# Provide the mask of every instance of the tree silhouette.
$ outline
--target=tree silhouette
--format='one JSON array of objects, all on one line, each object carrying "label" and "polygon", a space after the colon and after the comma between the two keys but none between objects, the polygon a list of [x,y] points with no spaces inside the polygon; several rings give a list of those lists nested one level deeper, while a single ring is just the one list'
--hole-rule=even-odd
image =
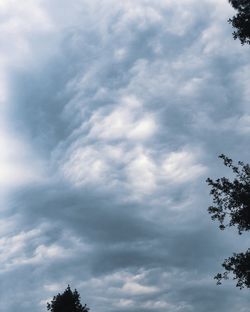
[{"label": "tree silhouette", "polygon": [[52,301],[49,303],[47,303],[47,310],[53,312],[87,312],[90,310],[89,309],[85,303],[84,307],[80,302],[80,296],[76,289],[75,289],[73,293],[69,285],[68,286],[62,294],[58,293],[58,295],[53,297]]},{"label": "tree silhouette", "polygon": [[[232,181],[224,177],[214,181],[208,177],[207,182],[211,189],[210,193],[213,197],[213,206],[208,207],[208,211],[211,215],[212,220],[216,220],[219,221],[219,227],[222,231],[227,227],[236,226],[240,235],[245,231],[250,231],[250,166],[242,162],[238,162],[238,166],[234,165],[232,159],[229,158],[222,154],[218,157],[224,160],[224,165],[232,169],[235,176],[234,180]],[[240,288],[246,287],[250,288],[250,248],[244,253],[234,253],[232,257],[226,258],[222,265],[225,270],[223,273],[218,273],[214,278],[217,279],[217,284],[221,284],[222,279],[228,279],[231,272],[233,275],[233,279],[237,281],[236,286]]]},{"label": "tree silhouette", "polygon": [[250,44],[250,1],[248,0],[229,0],[229,2],[232,6],[237,12],[237,14],[228,20],[232,25],[235,30],[233,34],[234,39],[238,39],[240,40],[242,45],[246,44],[244,43]]}]

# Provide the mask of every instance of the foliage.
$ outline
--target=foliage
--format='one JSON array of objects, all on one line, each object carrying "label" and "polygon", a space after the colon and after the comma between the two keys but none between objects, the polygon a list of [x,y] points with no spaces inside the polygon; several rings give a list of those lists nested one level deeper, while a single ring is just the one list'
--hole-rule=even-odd
[{"label": "foliage", "polygon": [[[210,193],[213,197],[213,206],[208,207],[208,211],[211,215],[212,220],[216,220],[219,221],[219,227],[222,231],[227,227],[236,226],[240,235],[244,231],[250,231],[250,166],[242,162],[238,162],[238,166],[234,165],[231,159],[222,154],[218,157],[224,160],[224,165],[232,169],[235,177],[232,181],[224,177],[214,181],[208,177],[207,182],[211,189]],[[240,289],[244,287],[250,288],[250,248],[244,253],[234,253],[232,257],[226,258],[222,265],[225,270],[224,273],[218,273],[215,277],[217,284],[221,284],[221,279],[228,279],[231,272],[234,276],[233,279],[237,281],[236,286],[240,288]]]},{"label": "foliage", "polygon": [[244,253],[237,253],[239,254],[234,253],[232,257],[230,257],[223,262],[222,266],[224,267],[225,271],[224,273],[218,273],[215,277],[216,281],[217,279],[217,284],[220,285],[222,279],[228,279],[229,274],[233,272],[234,276],[233,279],[238,281],[237,282],[236,287],[238,287],[241,289],[245,287],[250,288],[250,249],[249,249]]},{"label": "foliage", "polygon": [[226,166],[230,167],[236,176],[236,178],[232,181],[224,177],[214,181],[208,177],[207,182],[212,188],[210,193],[213,197],[213,204],[215,205],[209,207],[208,210],[211,215],[212,220],[218,220],[220,224],[220,229],[225,229],[225,227],[237,226],[240,235],[244,231],[250,230],[250,167],[247,163],[246,165],[242,162],[238,162],[238,166],[234,165],[232,160],[223,155],[218,156],[223,159]]},{"label": "foliage", "polygon": [[54,296],[51,302],[47,304],[47,310],[53,312],[87,312],[90,310],[89,309],[85,303],[84,307],[80,302],[80,296],[76,289],[72,292],[70,287],[69,284],[65,291],[61,295],[60,293],[56,296]]},{"label": "foliage", "polygon": [[229,2],[232,6],[233,8],[237,10],[237,14],[228,20],[232,25],[235,30],[233,34],[234,39],[238,39],[240,40],[242,45],[246,44],[244,43],[250,44],[250,1],[248,0],[229,0]]}]

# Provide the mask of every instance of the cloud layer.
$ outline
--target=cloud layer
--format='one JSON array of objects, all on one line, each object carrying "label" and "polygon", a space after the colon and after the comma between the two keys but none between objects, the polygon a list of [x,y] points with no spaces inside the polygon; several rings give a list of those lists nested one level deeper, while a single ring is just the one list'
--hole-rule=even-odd
[{"label": "cloud layer", "polygon": [[46,301],[70,284],[82,293],[82,301],[87,302],[92,311],[134,312],[193,311],[247,311],[249,304],[247,291],[238,291],[230,281],[218,289],[212,278],[220,269],[220,263],[231,253],[247,246],[245,239],[232,232],[219,232],[209,219],[206,209],[210,202],[205,179],[227,174],[217,157],[221,152],[237,160],[248,161],[250,118],[248,102],[248,74],[249,70],[248,47],[243,47],[232,39],[230,26],[226,22],[232,11],[227,1],[205,0],[201,3],[195,0],[181,0],[176,4],[169,0],[149,1],[84,1],[26,1],[23,5],[14,0],[1,2],[0,97],[1,104],[0,131],[1,210],[0,245],[1,300],[4,311],[11,312],[15,310],[40,312],[46,310]]}]

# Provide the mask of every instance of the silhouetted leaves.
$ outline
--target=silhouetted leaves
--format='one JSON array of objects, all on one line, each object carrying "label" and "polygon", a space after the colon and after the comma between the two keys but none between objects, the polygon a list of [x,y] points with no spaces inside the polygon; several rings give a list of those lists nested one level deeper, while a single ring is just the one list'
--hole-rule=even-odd
[{"label": "silhouetted leaves", "polygon": [[213,197],[213,204],[215,205],[209,207],[208,210],[211,215],[212,220],[218,220],[220,224],[220,229],[225,229],[225,227],[236,226],[240,234],[244,231],[250,230],[250,167],[247,163],[246,165],[242,162],[238,162],[238,166],[234,165],[232,160],[223,155],[218,156],[223,159],[226,166],[230,167],[237,177],[232,181],[224,177],[214,181],[208,177],[207,182],[212,188],[210,193]]},{"label": "silhouetted leaves", "polygon": [[80,302],[80,296],[76,289],[75,289],[73,293],[70,288],[70,286],[68,286],[62,295],[60,293],[56,296],[54,296],[51,302],[47,304],[47,310],[53,312],[87,312],[90,310],[89,309],[85,303],[84,307]]},{"label": "silhouetted leaves", "polygon": [[230,4],[234,7],[233,8],[237,10],[237,14],[231,18],[229,20],[229,24],[230,22],[235,29],[235,30],[233,34],[234,39],[238,39],[240,40],[242,45],[246,43],[250,45],[250,1],[248,0],[229,0]]},{"label": "silhouetted leaves", "polygon": [[[232,169],[235,177],[232,181],[224,177],[216,180],[215,181],[209,178],[207,180],[208,185],[212,187],[210,193],[212,196],[214,205],[209,207],[208,211],[211,215],[212,220],[216,220],[219,221],[219,227],[222,231],[227,227],[236,226],[240,235],[244,231],[250,231],[250,166],[242,162],[238,162],[238,165],[234,165],[233,160],[222,154],[218,157],[224,160],[224,165]],[[230,274],[233,274],[233,279],[238,281],[237,282],[236,286],[240,288],[246,287],[250,288],[250,248],[244,253],[234,253],[232,257],[226,258],[222,265],[225,270],[223,273],[218,273],[214,278],[217,279],[217,284],[221,284],[222,279],[228,279]]]},{"label": "silhouetted leaves", "polygon": [[233,279],[238,281],[237,282],[236,286],[240,288],[241,289],[245,287],[250,288],[250,249],[248,249],[246,253],[237,253],[239,254],[234,253],[232,257],[230,257],[223,262],[222,266],[224,267],[225,271],[223,274],[219,273],[215,276],[215,279],[217,279],[217,284],[220,285],[222,279],[228,279],[229,274],[231,273],[234,275]]}]

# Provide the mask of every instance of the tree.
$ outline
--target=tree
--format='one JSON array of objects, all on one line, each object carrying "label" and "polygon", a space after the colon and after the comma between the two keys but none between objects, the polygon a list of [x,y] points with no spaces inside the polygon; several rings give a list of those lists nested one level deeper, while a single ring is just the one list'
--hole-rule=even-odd
[{"label": "tree", "polygon": [[66,289],[63,293],[63,294],[58,293],[58,295],[53,297],[52,301],[49,303],[47,303],[47,310],[53,312],[87,312],[90,310],[89,309],[85,303],[84,307],[80,302],[80,296],[76,289],[75,289],[73,293],[72,291],[69,285]]},{"label": "tree", "polygon": [[[224,160],[224,165],[232,169],[235,177],[232,181],[224,177],[214,181],[208,177],[207,182],[211,189],[210,193],[213,197],[213,206],[208,207],[208,211],[211,215],[212,220],[216,220],[219,221],[219,228],[223,230],[228,227],[236,226],[240,235],[244,232],[250,230],[250,166],[242,162],[238,162],[238,165],[234,165],[232,159],[229,158],[222,154],[218,157]],[[250,288],[250,248],[244,253],[234,253],[232,257],[226,258],[222,265],[225,270],[223,273],[218,273],[215,277],[217,280],[217,284],[221,284],[222,279],[228,279],[231,272],[233,275],[233,279],[237,281],[236,286],[241,288],[245,287]]]},{"label": "tree", "polygon": [[228,20],[228,22],[232,24],[233,28],[235,28],[235,30],[233,34],[234,39],[238,39],[240,40],[242,45],[246,44],[244,43],[250,44],[250,1],[248,0],[229,0],[229,2],[236,11],[237,9],[237,14]]}]

